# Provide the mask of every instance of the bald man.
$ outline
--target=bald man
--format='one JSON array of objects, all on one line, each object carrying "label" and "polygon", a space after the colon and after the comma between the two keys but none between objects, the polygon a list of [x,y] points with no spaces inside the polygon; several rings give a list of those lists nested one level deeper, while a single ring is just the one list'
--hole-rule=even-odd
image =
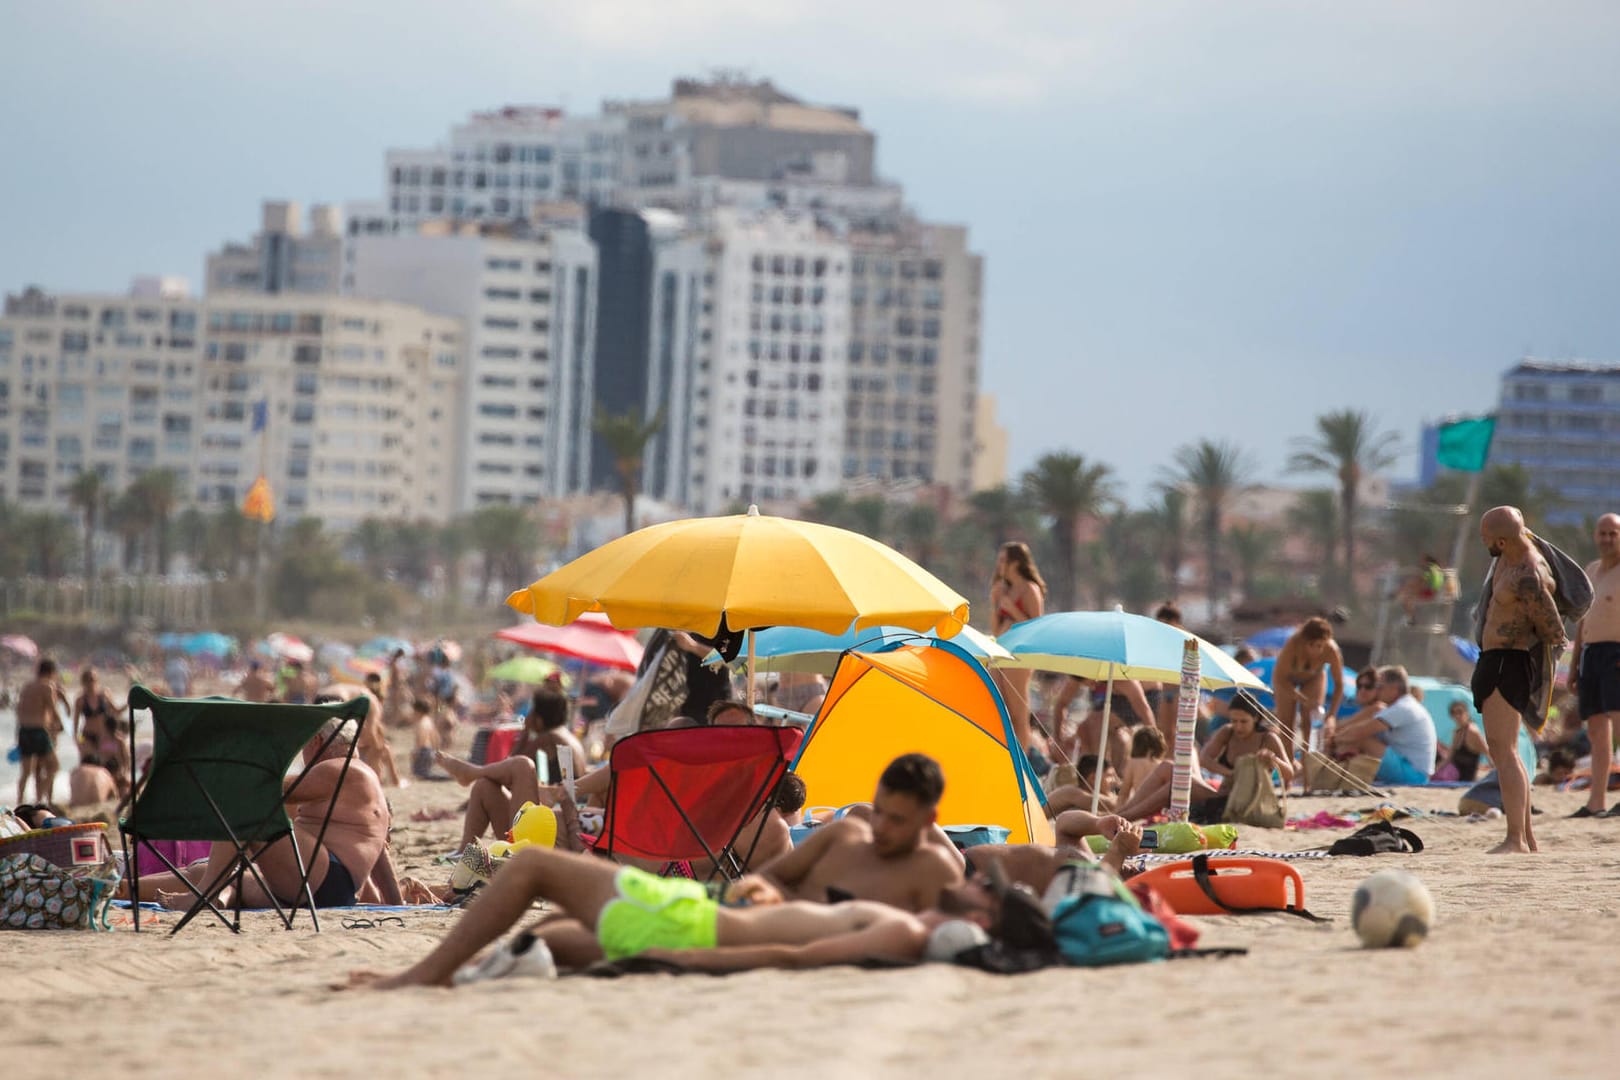
[{"label": "bald man", "polygon": [[1580,716],[1587,725],[1592,749],[1591,774],[1593,778],[1587,803],[1573,817],[1620,816],[1605,809],[1608,783],[1597,778],[1607,777],[1611,769],[1615,722],[1620,722],[1620,514],[1608,513],[1598,519],[1593,535],[1600,558],[1588,564],[1585,571],[1593,586],[1594,597],[1591,608],[1576,626],[1568,681],[1578,692]]},{"label": "bald man", "polygon": [[1494,854],[1535,852],[1537,848],[1531,825],[1528,774],[1517,750],[1521,716],[1529,706],[1535,672],[1532,651],[1547,647],[1554,662],[1568,641],[1554,598],[1554,580],[1550,568],[1535,547],[1518,509],[1505,506],[1489,510],[1481,519],[1481,537],[1494,560],[1479,656],[1471,683],[1475,704],[1482,714],[1488,750],[1500,778],[1507,835],[1503,843],[1490,850]]}]

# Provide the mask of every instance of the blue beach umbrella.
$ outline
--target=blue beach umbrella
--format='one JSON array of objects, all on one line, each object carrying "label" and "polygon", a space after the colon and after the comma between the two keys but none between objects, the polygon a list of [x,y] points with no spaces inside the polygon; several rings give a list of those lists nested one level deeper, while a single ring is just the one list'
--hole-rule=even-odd
[{"label": "blue beach umbrella", "polygon": [[[893,626],[870,627],[834,635],[799,627],[779,626],[752,632],[756,663],[759,668],[775,672],[792,672],[830,675],[835,671],[843,654],[851,650],[879,651],[889,646],[935,639],[935,635]],[[1012,660],[1012,654],[987,635],[965,626],[958,635],[947,640],[987,666],[998,660]],[[711,651],[704,661],[706,665],[720,662],[718,653]],[[741,651],[746,654],[746,640]]]},{"label": "blue beach umbrella", "polygon": [[1276,626],[1259,631],[1245,640],[1244,644],[1253,649],[1280,650],[1296,630],[1294,626]]},{"label": "blue beach umbrella", "polygon": [[[1014,660],[997,662],[997,666],[1039,669],[1107,682],[1100,747],[1106,747],[1114,680],[1120,678],[1179,684],[1186,641],[1195,641],[1200,661],[1200,685],[1204,690],[1231,687],[1265,688],[1263,682],[1218,647],[1186,631],[1147,617],[1116,610],[1096,612],[1063,612],[1046,615],[1014,625],[996,641],[1014,655]],[[1098,809],[1106,753],[1099,753],[1093,788],[1092,813]]]}]

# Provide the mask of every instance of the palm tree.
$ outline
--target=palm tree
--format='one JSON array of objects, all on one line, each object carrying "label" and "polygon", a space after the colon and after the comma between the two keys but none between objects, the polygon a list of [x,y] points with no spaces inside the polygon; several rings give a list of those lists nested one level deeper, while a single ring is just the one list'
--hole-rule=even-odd
[{"label": "palm tree", "polygon": [[131,487],[146,504],[155,541],[157,572],[161,575],[167,575],[169,559],[169,530],[170,520],[181,496],[181,485],[178,475],[170,468],[147,470],[137,478]]},{"label": "palm tree", "polygon": [[870,496],[851,501],[848,508],[850,519],[849,528],[873,539],[881,541],[884,537],[888,521],[888,506],[882,498]]},{"label": "palm tree", "polygon": [[598,403],[592,429],[606,448],[618,476],[625,505],[625,530],[627,534],[635,529],[634,503],[641,487],[642,466],[646,445],[664,426],[665,415],[662,409],[649,421],[644,423],[639,409],[634,407],[622,415],[611,415]]},{"label": "palm tree", "polygon": [[1290,525],[1310,540],[1319,560],[1319,582],[1338,582],[1336,554],[1341,533],[1338,517],[1341,505],[1335,492],[1328,489],[1312,489],[1300,493],[1288,513]]},{"label": "palm tree", "polygon": [[1294,440],[1296,449],[1289,461],[1290,471],[1331,474],[1338,479],[1339,514],[1344,558],[1344,595],[1353,602],[1355,593],[1356,547],[1359,489],[1364,478],[1391,466],[1396,459],[1398,439],[1392,432],[1377,432],[1368,412],[1347,408],[1317,416],[1315,435]]},{"label": "palm tree", "polygon": [[67,519],[49,511],[25,514],[17,526],[26,543],[31,567],[39,576],[48,580],[57,580],[62,574],[63,566],[76,554],[72,549],[77,539],[76,531]]},{"label": "palm tree", "polygon": [[434,553],[444,567],[448,613],[453,613],[458,610],[461,602],[461,566],[470,544],[470,524],[468,518],[454,518],[440,526],[433,532],[432,543]]},{"label": "palm tree", "polygon": [[1153,523],[1152,533],[1157,539],[1156,546],[1167,584],[1166,596],[1173,601],[1178,597],[1180,575],[1186,556],[1187,495],[1180,487],[1167,485],[1159,487],[1159,501],[1148,509]]},{"label": "palm tree", "polygon": [[806,520],[821,524],[842,528],[848,528],[851,522],[850,501],[843,492],[829,492],[815,496],[808,504],[801,508],[801,512]]},{"label": "palm tree", "polygon": [[932,571],[939,549],[941,526],[940,515],[934,506],[924,501],[907,506],[899,516],[897,527],[905,552],[918,564]]},{"label": "palm tree", "polygon": [[132,485],[116,497],[109,508],[110,524],[122,541],[121,563],[124,574],[135,573],[149,568],[143,541],[149,536],[152,526],[151,507],[138,489]]},{"label": "palm tree", "polygon": [[1018,491],[1006,485],[973,492],[969,497],[972,517],[978,520],[995,545],[1007,540],[1022,539],[1025,533],[1026,515],[1024,498]]},{"label": "palm tree", "polygon": [[98,520],[106,494],[103,479],[100,473],[94,470],[81,470],[75,478],[69,489],[69,499],[71,504],[80,511],[83,525],[83,575],[87,584],[95,578],[94,540],[98,524]]},{"label": "palm tree", "polygon": [[1182,446],[1176,451],[1173,459],[1177,470],[1170,482],[1190,487],[1198,503],[1204,538],[1206,565],[1206,595],[1211,606],[1211,617],[1224,598],[1220,560],[1223,518],[1233,499],[1248,489],[1253,468],[1246,453],[1235,444],[1202,439],[1196,443]]},{"label": "palm tree", "polygon": [[1251,600],[1256,596],[1256,583],[1260,570],[1274,555],[1279,545],[1280,535],[1274,531],[1248,522],[1228,529],[1226,535],[1227,543],[1239,567],[1240,583],[1244,599]]},{"label": "palm tree", "polygon": [[481,556],[480,603],[487,603],[491,584],[497,580],[512,588],[518,587],[525,572],[536,560],[536,551],[539,541],[539,529],[525,508],[510,504],[492,504],[477,509],[468,519],[469,537]]},{"label": "palm tree", "polygon": [[1105,464],[1088,464],[1081,454],[1068,452],[1053,452],[1042,456],[1022,478],[1024,492],[1051,521],[1051,536],[1058,563],[1058,573],[1053,586],[1055,610],[1071,610],[1074,606],[1077,562],[1077,526],[1082,517],[1099,513],[1114,497],[1111,469]]},{"label": "palm tree", "polygon": [[368,574],[374,579],[382,578],[387,569],[388,557],[397,523],[389,522],[373,517],[367,517],[360,522],[351,533],[350,540],[359,550]]}]

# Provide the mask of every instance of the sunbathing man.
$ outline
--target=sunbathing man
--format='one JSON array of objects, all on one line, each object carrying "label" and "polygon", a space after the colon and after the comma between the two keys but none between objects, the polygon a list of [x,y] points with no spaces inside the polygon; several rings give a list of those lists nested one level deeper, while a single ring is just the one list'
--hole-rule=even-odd
[{"label": "sunbathing man", "polygon": [[1099,863],[1122,878],[1124,860],[1137,853],[1142,837],[1142,826],[1114,818],[1096,820],[1099,826],[1105,821],[1109,823],[1111,843],[1101,859],[1096,859],[1087,848],[1075,846],[1066,837],[1057,847],[1039,844],[982,844],[967,848],[964,853],[972,874],[988,880],[991,875],[990,865],[996,864],[1009,882],[1028,886],[1037,897],[1043,895],[1060,869],[1071,862]]},{"label": "sunbathing man", "polygon": [[773,890],[757,889],[747,907],[726,907],[708,897],[702,885],[685,879],[660,877],[590,856],[532,847],[518,852],[433,951],[412,967],[389,978],[362,971],[351,974],[348,985],[383,989],[414,985],[450,986],[454,972],[523,916],[537,898],[548,901],[565,911],[569,919],[552,923],[545,939],[557,960],[567,966],[601,955],[612,961],[633,956],[667,960],[695,970],[730,971],[772,967],[804,968],[878,960],[921,960],[933,929],[953,919],[967,919],[989,929],[995,916],[995,903],[982,886],[959,883],[939,891],[936,906],[915,915],[883,903],[856,900],[837,904],[784,901]]},{"label": "sunbathing man", "polygon": [[[303,749],[305,768],[288,795],[287,805],[300,851],[309,862],[309,885],[317,907],[349,906],[358,901],[400,904],[399,884],[386,848],[391,815],[378,776],[357,757],[343,774],[344,758],[354,737],[350,721],[331,719]],[[253,858],[261,876],[283,906],[305,901],[298,893],[299,862],[286,837],[259,849]],[[156,900],[171,908],[188,909],[195,898],[175,876],[167,873],[141,877],[141,900]],[[205,867],[187,868],[186,877],[201,889],[224,873],[237,853],[229,843],[214,843]],[[244,908],[270,908],[271,899],[250,872],[242,880]],[[234,900],[229,884],[219,892],[217,902],[224,907]],[[331,817],[322,844],[315,841],[330,803]]]},{"label": "sunbathing man", "polygon": [[868,817],[850,815],[814,830],[804,842],[733,885],[731,895],[746,898],[782,898],[823,902],[847,899],[875,900],[916,913],[933,907],[943,890],[962,882],[961,857],[933,839],[938,803],[944,791],[944,778],[938,763],[923,754],[906,754],[894,760],[881,774]]}]

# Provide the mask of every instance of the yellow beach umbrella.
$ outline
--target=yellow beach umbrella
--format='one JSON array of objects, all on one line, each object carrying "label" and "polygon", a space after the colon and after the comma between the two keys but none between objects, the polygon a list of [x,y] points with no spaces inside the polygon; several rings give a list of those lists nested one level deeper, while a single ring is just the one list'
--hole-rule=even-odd
[{"label": "yellow beach umbrella", "polygon": [[963,597],[902,554],[865,536],[835,527],[758,514],[753,508],[745,515],[680,520],[647,527],[603,545],[509,596],[507,604],[543,623],[563,626],[589,611],[602,611],[619,628],[664,627],[714,636],[724,623],[731,632],[787,624],[834,634],[870,626],[891,625],[951,638],[967,623],[969,604]]},{"label": "yellow beach umbrella", "polygon": [[590,611],[604,612],[618,628],[663,627],[714,636],[724,628],[732,632],[782,625],[803,627],[831,634],[885,624],[951,638],[967,623],[969,606],[965,598],[900,553],[865,536],[834,527],[759,514],[752,506],[746,515],[681,520],[647,527],[605,544],[509,596],[507,604],[545,624],[563,625]]}]

